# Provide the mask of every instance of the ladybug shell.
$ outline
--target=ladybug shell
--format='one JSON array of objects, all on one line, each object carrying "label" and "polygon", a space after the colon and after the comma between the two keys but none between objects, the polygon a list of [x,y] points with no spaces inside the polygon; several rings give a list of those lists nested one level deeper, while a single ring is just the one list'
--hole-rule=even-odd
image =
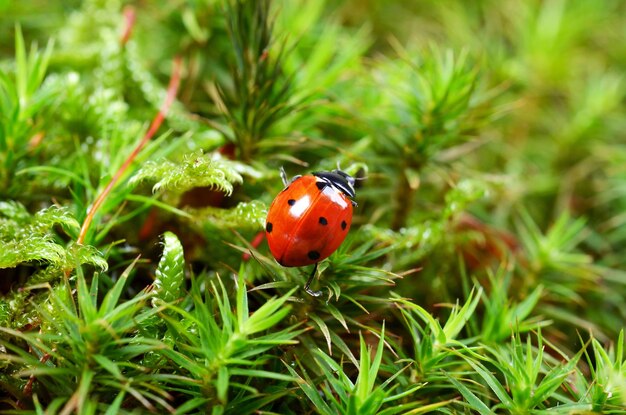
[{"label": "ladybug shell", "polygon": [[277,262],[286,267],[298,267],[316,263],[330,256],[343,242],[350,228],[352,217],[352,201],[344,194],[334,186],[327,185],[324,181],[313,175],[306,175],[296,179],[276,197],[270,206],[266,222],[266,234],[270,250]]}]

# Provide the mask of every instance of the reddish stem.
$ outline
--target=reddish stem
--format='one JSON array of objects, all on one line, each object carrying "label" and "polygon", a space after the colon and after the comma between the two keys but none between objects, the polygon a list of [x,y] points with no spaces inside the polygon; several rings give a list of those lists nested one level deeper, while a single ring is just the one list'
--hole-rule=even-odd
[{"label": "reddish stem", "polygon": [[[250,244],[253,248],[257,248],[261,243],[265,237],[265,231],[262,231],[257,233],[253,239]],[[249,260],[251,256],[250,252],[244,252],[242,256],[242,260],[244,261],[248,261]]]},{"label": "reddish stem", "polygon": [[[30,375],[29,379],[23,389],[23,393],[25,397],[30,397],[32,394],[32,390],[35,379],[35,375]],[[47,353],[45,353],[40,359],[40,363],[44,364],[50,359],[51,355]],[[17,403],[17,407],[19,408],[23,408],[22,403],[23,402],[18,401]]]},{"label": "reddish stem", "polygon": [[83,243],[92,221],[96,213],[106,199],[106,198],[145,145],[150,141],[162,123],[170,107],[176,96],[180,82],[181,58],[176,56],[173,63],[173,68],[171,78],[168,87],[166,97],[158,113],[152,122],[149,129],[122,165],[117,171],[105,188],[98,196],[89,210],[81,228],[77,241],[78,245]]},{"label": "reddish stem", "polygon": [[132,6],[126,6],[123,11],[124,21],[124,27],[122,33],[120,37],[120,43],[123,47],[127,43],[131,36],[134,25],[136,19],[136,15],[135,10]]}]

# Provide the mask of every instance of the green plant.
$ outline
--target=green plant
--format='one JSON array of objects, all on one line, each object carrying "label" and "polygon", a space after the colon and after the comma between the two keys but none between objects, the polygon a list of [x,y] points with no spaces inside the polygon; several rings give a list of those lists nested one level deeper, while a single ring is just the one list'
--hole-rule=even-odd
[{"label": "green plant", "polygon": [[[125,3],[120,0],[46,1],[0,2],[0,413],[23,414],[175,413],[180,414],[470,414],[623,413],[626,406],[623,333],[626,316],[624,265],[624,121],[625,3],[618,0],[553,0],[541,2],[242,0]],[[301,289],[312,269],[280,267],[263,240],[268,205],[283,188],[278,169],[294,175],[339,167],[356,177],[356,202],[351,229],[342,246],[320,264],[312,286],[324,294],[312,299]]]},{"label": "green plant", "polygon": [[24,159],[28,154],[36,151],[37,144],[42,138],[45,116],[41,117],[41,113],[46,114],[59,92],[58,85],[42,85],[53,48],[53,43],[49,42],[47,47],[44,51],[40,51],[33,45],[28,54],[21,29],[17,25],[15,39],[15,67],[13,75],[0,68],[0,160],[2,167],[0,171],[0,181],[2,185],[2,196],[7,197],[13,197],[19,188],[14,185],[14,176]]},{"label": "green plant", "polygon": [[5,339],[19,339],[30,346],[27,351],[16,342],[3,340],[3,346],[13,354],[3,356],[11,366],[23,367],[15,373],[19,379],[31,379],[12,386],[4,378],[4,384],[18,402],[26,402],[34,396],[50,396],[50,408],[63,408],[62,412],[102,410],[112,403],[112,411],[116,411],[127,396],[148,409],[154,409],[156,405],[169,407],[166,401],[167,393],[155,385],[155,381],[159,376],[140,364],[139,359],[143,354],[160,348],[159,341],[139,336],[130,336],[140,324],[159,310],[144,307],[151,294],[144,291],[128,301],[119,302],[126,283],[135,264],[131,264],[99,302],[99,279],[96,273],[90,285],[86,282],[82,270],[78,269],[76,281],[76,297],[68,280],[54,288],[48,287],[50,294],[46,302],[36,306],[41,330],[28,332],[0,327]]},{"label": "green plant", "polygon": [[577,403],[595,412],[602,413],[619,412],[626,404],[626,393],[624,349],[624,333],[622,329],[615,343],[605,349],[595,338],[591,339],[591,348],[593,355],[585,352],[591,375],[592,382],[588,382],[586,377],[578,371],[576,378],[577,382],[577,390],[571,389],[573,396],[579,399]]}]

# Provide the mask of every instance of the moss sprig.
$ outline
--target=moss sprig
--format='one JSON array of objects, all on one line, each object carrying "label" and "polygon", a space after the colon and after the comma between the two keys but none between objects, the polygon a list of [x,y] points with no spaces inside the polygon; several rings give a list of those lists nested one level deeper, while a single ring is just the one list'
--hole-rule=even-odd
[{"label": "moss sprig", "polygon": [[131,184],[146,181],[156,182],[152,188],[153,192],[169,191],[176,194],[180,194],[195,187],[206,187],[223,192],[227,195],[231,195],[235,184],[243,183],[241,172],[248,172],[253,171],[240,163],[220,158],[214,158],[209,154],[202,154],[202,152],[197,152],[183,157],[182,162],[178,163],[166,160],[146,162],[131,179]]}]

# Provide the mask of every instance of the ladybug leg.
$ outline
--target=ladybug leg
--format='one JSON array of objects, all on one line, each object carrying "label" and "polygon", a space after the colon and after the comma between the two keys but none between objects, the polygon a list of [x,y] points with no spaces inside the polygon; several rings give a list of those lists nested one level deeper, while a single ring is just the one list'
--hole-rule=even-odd
[{"label": "ladybug leg", "polygon": [[312,272],[309,277],[304,287],[304,289],[307,293],[308,294],[314,297],[318,297],[321,296],[322,292],[320,291],[313,291],[310,289],[310,285],[312,281],[316,274],[318,266],[318,263],[315,263]]},{"label": "ladybug leg", "polygon": [[283,167],[281,166],[279,170],[281,179],[286,189],[286,187],[287,187],[297,179],[303,176],[300,175],[297,175],[295,176],[290,180],[287,179],[287,176],[285,171]]}]

